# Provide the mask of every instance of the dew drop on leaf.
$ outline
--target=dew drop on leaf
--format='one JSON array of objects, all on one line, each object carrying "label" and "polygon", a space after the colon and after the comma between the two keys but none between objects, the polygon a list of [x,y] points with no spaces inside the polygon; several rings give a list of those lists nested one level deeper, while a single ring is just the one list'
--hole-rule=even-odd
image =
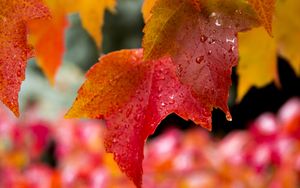
[{"label": "dew drop on leaf", "polygon": [[204,58],[204,56],[200,56],[196,58],[196,63],[199,64],[203,62]]},{"label": "dew drop on leaf", "polygon": [[207,39],[208,38],[204,35],[201,35],[200,40],[201,42],[205,42]]},{"label": "dew drop on leaf", "polygon": [[242,11],[238,9],[236,9],[235,12],[236,13],[240,15],[242,15]]},{"label": "dew drop on leaf", "polygon": [[215,17],[216,15],[215,11],[214,13],[213,11],[210,15],[210,17]]},{"label": "dew drop on leaf", "polygon": [[222,24],[221,20],[217,19],[216,18],[215,25],[219,27],[223,25]]},{"label": "dew drop on leaf", "polygon": [[231,38],[226,38],[226,42],[229,43],[233,43],[234,45],[235,41],[235,38],[229,39]]},{"label": "dew drop on leaf", "polygon": [[175,102],[174,95],[173,95],[168,98],[170,98],[169,102],[170,104],[174,104]]},{"label": "dew drop on leaf", "polygon": [[141,96],[139,96],[138,99],[141,103],[143,101],[143,97]]},{"label": "dew drop on leaf", "polygon": [[228,113],[226,114],[226,118],[228,121],[232,121],[232,117],[231,117],[230,113]]},{"label": "dew drop on leaf", "polygon": [[162,73],[159,77],[160,80],[164,80],[165,78],[165,77]]},{"label": "dew drop on leaf", "polygon": [[21,71],[19,69],[17,72],[17,76],[20,77],[21,75]]},{"label": "dew drop on leaf", "polygon": [[216,41],[213,39],[209,39],[208,43],[211,44],[215,44]]},{"label": "dew drop on leaf", "polygon": [[141,115],[139,113],[137,114],[136,115],[134,118],[136,121],[140,121],[141,117]]},{"label": "dew drop on leaf", "polygon": [[233,52],[235,48],[234,46],[230,46],[229,50],[228,51],[229,53],[233,53]]},{"label": "dew drop on leaf", "polygon": [[126,116],[128,119],[131,114],[132,110],[132,108],[129,108],[126,112]]}]

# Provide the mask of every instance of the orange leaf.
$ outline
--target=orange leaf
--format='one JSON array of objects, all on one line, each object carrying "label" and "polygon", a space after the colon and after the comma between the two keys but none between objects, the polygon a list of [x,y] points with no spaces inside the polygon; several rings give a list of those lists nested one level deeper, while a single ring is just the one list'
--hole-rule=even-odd
[{"label": "orange leaf", "polygon": [[272,21],[275,5],[275,0],[248,0],[248,1],[256,12],[261,23],[269,34],[270,35],[272,36]]},{"label": "orange leaf", "polygon": [[73,13],[78,12],[81,18],[83,26],[88,32],[95,40],[99,48],[102,42],[102,35],[100,30],[102,27],[104,19],[104,14],[106,9],[114,11],[115,4],[115,0],[49,0],[45,0],[52,14],[52,20],[36,20],[30,23],[30,38],[31,42],[35,48],[35,54],[37,57],[37,62],[47,77],[51,84],[54,84],[55,76],[56,73],[63,60],[64,48],[64,33],[67,26],[67,13]]},{"label": "orange leaf", "polygon": [[39,65],[45,74],[52,85],[54,84],[55,76],[58,69],[61,64],[63,59],[64,50],[64,38],[65,30],[67,26],[67,20],[63,6],[62,2],[59,0],[48,0],[47,3],[53,16],[52,15],[52,19],[41,19],[32,21],[29,23],[30,39],[31,44],[35,47],[35,53],[38,65]]},{"label": "orange leaf", "polygon": [[142,12],[144,21],[147,22],[151,15],[151,9],[152,9],[154,5],[157,0],[144,0],[144,2],[142,8]]},{"label": "orange leaf", "polygon": [[31,55],[31,48],[27,44],[27,33],[26,26],[27,22],[31,20],[49,16],[48,9],[43,5],[41,0],[1,0],[0,3],[0,69],[0,99],[7,107],[11,109],[13,113],[17,116],[19,116],[18,94],[20,90],[21,83],[25,78],[25,71],[27,60]]},{"label": "orange leaf", "polygon": [[[141,186],[142,174],[143,147],[147,137],[153,133],[160,122],[169,114],[174,113],[187,120],[189,119],[202,126],[210,130],[211,128],[211,108],[206,105],[206,101],[202,101],[198,99],[188,85],[183,85],[178,79],[176,75],[176,68],[169,57],[154,61],[143,61],[143,54],[142,50],[123,50],[103,56],[97,64],[93,66],[87,74],[87,79],[80,89],[76,100],[66,116],[69,117],[105,118],[108,130],[105,139],[105,144],[107,151],[113,153],[115,159],[123,172],[139,187]],[[210,98],[209,94],[206,98]]]}]

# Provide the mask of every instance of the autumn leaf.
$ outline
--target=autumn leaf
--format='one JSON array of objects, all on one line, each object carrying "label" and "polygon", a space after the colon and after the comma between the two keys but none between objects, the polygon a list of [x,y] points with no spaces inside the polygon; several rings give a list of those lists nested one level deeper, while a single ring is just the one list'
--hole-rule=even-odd
[{"label": "autumn leaf", "polygon": [[[62,7],[56,7],[59,8],[64,8],[66,12],[65,13],[65,14],[70,13],[79,13],[82,23],[83,26],[95,41],[98,47],[101,47],[102,39],[102,34],[100,29],[102,28],[104,21],[104,14],[106,9],[110,10],[111,12],[115,12],[116,0],[64,0],[60,1],[58,0],[54,0],[59,2],[61,2],[60,3]],[[51,3],[53,1],[49,0],[47,0]]]},{"label": "autumn leaf", "polygon": [[239,33],[238,37],[239,41],[239,51],[240,59],[238,67],[237,72],[239,76],[237,95],[237,101],[240,101],[252,86],[255,86],[259,88],[262,87],[276,79],[277,79],[277,68],[276,64],[277,60],[276,51],[276,43],[274,39],[267,35],[267,34],[262,27],[256,28],[244,33]]},{"label": "autumn leaf", "polygon": [[[144,21],[147,22],[148,20],[151,16],[151,11],[155,4],[157,0],[144,0],[144,2],[142,8],[142,13]],[[194,5],[195,8],[199,11],[200,11],[200,4],[199,0],[188,0],[189,3],[193,5]]]},{"label": "autumn leaf", "polygon": [[67,26],[67,18],[65,14],[64,3],[60,0],[46,0],[47,4],[51,12],[52,18],[50,19],[42,19],[34,20],[29,23],[30,42],[35,48],[35,54],[38,64],[41,68],[45,74],[52,85],[54,84],[56,72],[62,63],[63,59],[63,55],[65,50],[64,43],[64,38],[65,30]]},{"label": "autumn leaf", "polygon": [[296,0],[287,0],[283,1],[277,1],[274,23],[274,37],[272,38],[265,33],[261,28],[252,30],[244,33],[239,33],[239,37],[240,45],[239,43],[240,62],[237,70],[239,75],[238,88],[238,95],[237,100],[240,101],[251,87],[254,86],[259,88],[263,87],[273,81],[278,85],[279,83],[277,72],[277,53],[287,59],[298,76],[300,75],[300,56],[299,52],[300,34],[300,24],[295,18],[300,16],[300,1]]},{"label": "autumn leaf", "polygon": [[82,0],[46,0],[46,3],[50,9],[52,17],[51,21],[48,19],[38,20],[34,21],[29,24],[30,32],[30,38],[31,42],[35,48],[35,53],[37,60],[38,65],[39,65],[47,77],[51,84],[54,84],[55,76],[57,71],[61,64],[63,60],[64,48],[64,34],[67,27],[67,15],[70,13],[79,13],[82,21],[83,26],[87,31],[95,40],[98,47],[100,47],[102,42],[102,37],[101,30],[104,20],[104,14],[106,9],[113,11],[115,6],[116,2],[115,0],[88,0],[90,1]]},{"label": "autumn leaf", "polygon": [[[199,12],[191,2],[191,0],[175,0],[174,2],[169,0],[156,0],[155,6],[151,8],[152,4],[145,2],[144,7],[150,7],[146,10],[151,10],[151,14],[147,11],[143,11],[144,17],[148,18],[150,14],[152,15],[146,23],[144,30],[143,46],[145,50],[145,59],[156,59],[166,55],[178,54],[183,48],[180,43],[184,38],[180,38],[183,34],[197,33],[197,35],[202,35],[195,29],[199,28],[199,25],[203,25],[210,21],[214,28],[201,28],[204,30],[211,33],[211,35],[215,35],[214,30],[219,30],[225,27],[233,26],[232,31],[246,29],[256,24],[256,15],[248,4],[238,1],[224,0],[226,1],[212,0],[214,1],[201,0],[203,10],[199,15]],[[197,40],[192,40],[195,42],[199,42],[200,37],[197,37]],[[190,39],[188,35],[185,39]],[[224,21],[226,23],[219,23]]]},{"label": "autumn leaf", "polygon": [[142,8],[142,13],[144,21],[147,22],[148,18],[149,19],[151,15],[151,9],[152,9],[154,5],[157,0],[144,0],[144,2]]},{"label": "autumn leaf", "polygon": [[231,83],[231,70],[233,66],[237,65],[238,58],[237,45],[237,32],[257,25],[257,20],[256,15],[248,4],[237,1],[204,1],[199,5],[203,8],[200,12],[187,0],[178,0],[170,2],[169,0],[158,0],[152,9],[152,15],[146,24],[144,31],[143,46],[145,50],[145,59],[156,59],[160,57],[171,55],[173,62],[177,68],[177,74],[182,82],[191,87],[199,99],[209,108],[220,108],[225,112],[228,120],[231,120],[230,114],[227,105],[228,94]]},{"label": "autumn leaf", "polygon": [[248,1],[251,5],[257,14],[259,19],[261,23],[269,34],[270,35],[272,36],[272,23],[273,15],[275,7],[275,0],[248,0]]},{"label": "autumn leaf", "polygon": [[64,53],[64,33],[66,29],[67,25],[67,15],[70,13],[79,13],[83,26],[95,41],[98,47],[100,48],[102,43],[102,34],[101,29],[103,25],[104,21],[104,14],[106,9],[111,10],[109,11],[114,12],[114,8],[116,4],[116,0],[48,0],[46,2],[50,9],[53,16],[53,18],[51,21],[47,20],[39,20],[34,23],[30,25],[32,37],[31,39],[34,41],[34,46],[36,50],[37,62],[40,66],[44,72],[50,82],[50,83],[54,84],[54,78],[57,71],[62,62],[62,58]]},{"label": "autumn leaf", "polygon": [[274,27],[275,25],[275,36],[279,53],[285,58],[287,59],[297,75],[300,76],[300,55],[299,51],[300,37],[300,22],[296,19],[300,17],[300,1],[296,0],[277,0],[276,9],[276,17]]},{"label": "autumn leaf", "polygon": [[[72,12],[78,12],[81,18],[82,24],[83,26],[96,42],[97,46],[100,47],[102,43],[102,35],[100,31],[99,31],[101,27],[102,28],[104,21],[104,14],[106,9],[111,10],[109,11],[114,12],[114,8],[116,4],[116,0],[77,0],[77,3],[72,5],[73,7],[69,10]],[[71,0],[67,0],[65,1],[69,1]]]},{"label": "autumn leaf", "polygon": [[[86,76],[88,78],[80,89],[76,100],[66,116],[69,118],[103,118],[107,124],[107,133],[105,139],[105,144],[107,151],[113,153],[114,157],[122,171],[135,183],[137,187],[141,187],[142,177],[142,171],[143,149],[147,137],[153,133],[160,122],[169,114],[175,113],[186,120],[190,119],[196,123],[210,130],[211,128],[211,109],[205,102],[200,100],[188,86],[181,83],[176,74],[176,67],[168,57],[153,61],[143,61],[143,54],[142,50],[121,50],[123,51],[114,52],[102,57],[98,63],[92,67]],[[207,98],[211,97],[207,94]]]},{"label": "autumn leaf", "polygon": [[49,16],[48,10],[40,0],[0,0],[0,71],[0,99],[7,107],[11,109],[13,113],[17,116],[19,116],[18,94],[19,94],[21,83],[25,78],[25,70],[28,58],[32,55],[31,48],[27,43],[27,31],[26,24],[31,20]]}]

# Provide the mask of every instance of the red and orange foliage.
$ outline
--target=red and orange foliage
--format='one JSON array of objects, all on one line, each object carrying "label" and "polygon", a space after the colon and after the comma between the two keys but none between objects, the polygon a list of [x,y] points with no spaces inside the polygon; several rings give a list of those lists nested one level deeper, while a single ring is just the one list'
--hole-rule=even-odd
[{"label": "red and orange foliage", "polygon": [[[144,35],[142,45],[143,49],[133,50],[123,50],[103,56],[96,65],[91,68],[87,75],[87,79],[79,91],[76,100],[66,116],[75,117],[101,118],[107,121],[107,133],[105,137],[105,146],[107,151],[113,153],[115,159],[120,167],[139,188],[142,184],[142,173],[143,147],[148,136],[154,132],[161,120],[171,113],[175,113],[187,120],[189,119],[207,129],[211,129],[211,113],[214,108],[220,108],[226,115],[227,119],[232,120],[227,104],[231,79],[232,68],[238,64],[240,49],[241,63],[238,70],[240,80],[238,100],[253,86],[260,87],[270,82],[276,78],[276,70],[275,66],[277,53],[288,59],[299,76],[300,58],[298,51],[300,31],[299,22],[295,19],[299,13],[299,0],[277,1],[274,17],[275,0],[146,0],[143,7],[143,13],[145,22]],[[38,63],[52,84],[55,79],[55,74],[61,63],[64,50],[64,32],[67,26],[67,13],[79,13],[83,26],[94,39],[100,48],[102,40],[100,29],[103,24],[104,11],[108,9],[113,11],[116,1],[112,0],[46,0],[45,2],[49,9],[39,0],[0,0],[0,100],[18,116],[19,114],[18,95],[21,84],[25,77],[26,60],[33,54],[32,49],[27,43],[27,26],[30,34],[30,42],[35,48]],[[237,34],[262,25],[266,31],[258,28],[249,31],[249,33]],[[259,38],[262,48],[258,48],[256,42]],[[238,39],[242,41],[238,47]],[[274,19],[274,29],[271,28]],[[266,33],[275,37],[270,37]]]}]

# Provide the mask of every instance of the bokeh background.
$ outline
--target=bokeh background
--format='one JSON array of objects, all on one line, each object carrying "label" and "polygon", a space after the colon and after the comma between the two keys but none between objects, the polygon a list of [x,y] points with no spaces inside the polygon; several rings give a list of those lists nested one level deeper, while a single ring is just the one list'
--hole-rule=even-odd
[{"label": "bokeh background", "polygon": [[[97,121],[63,120],[63,115],[75,99],[77,91],[84,80],[84,74],[98,60],[99,56],[116,50],[141,47],[142,31],[144,25],[141,13],[142,0],[119,0],[117,6],[117,10],[114,14],[106,12],[103,33],[103,43],[101,53],[97,48],[93,40],[82,27],[79,16],[75,14],[69,16],[70,25],[65,34],[66,52],[64,56],[64,62],[57,75],[55,86],[51,87],[33,58],[30,60],[26,72],[26,79],[22,86],[20,95],[21,117],[17,120],[1,104],[0,123],[0,187],[62,187],[66,186],[79,187],[129,187],[133,186],[118,169],[111,156],[105,153],[102,143],[102,136],[105,126],[103,121]],[[229,106],[233,118],[233,122],[227,122],[224,113],[217,109],[213,110],[213,129],[210,133],[189,121],[185,121],[173,114],[167,117],[158,127],[154,135],[150,136],[150,144],[146,147],[145,174],[144,183],[145,187],[202,187],[213,187],[214,183],[220,182],[231,187],[251,187],[271,185],[282,187],[299,186],[299,169],[293,169],[296,165],[300,166],[300,140],[288,131],[300,129],[299,121],[293,120],[293,125],[280,120],[279,109],[292,98],[295,108],[299,113],[300,81],[284,58],[278,57],[278,72],[281,85],[277,86],[274,82],[261,89],[252,88],[240,103],[236,103],[236,89],[238,75],[234,69],[232,76],[233,83],[230,93]],[[277,142],[289,142],[293,146],[286,151],[288,158],[281,153],[278,160],[270,157]],[[258,156],[270,155],[269,161],[263,158],[261,163],[252,165],[249,158],[256,153],[250,149],[262,145],[264,154]],[[259,127],[264,122],[271,124],[271,132],[261,131]],[[259,116],[267,111],[274,115],[265,115],[267,120],[256,120]],[[281,184],[272,183],[278,175],[286,178],[278,182],[286,182]],[[238,156],[244,158],[228,162],[223,162]],[[186,174],[178,183],[173,179]],[[241,141],[240,145],[229,142],[231,136],[236,143]],[[287,171],[284,175],[276,173],[280,170]],[[246,173],[236,178],[234,173]],[[248,183],[257,179],[257,185]],[[43,177],[39,180],[35,179],[36,175]],[[78,135],[82,142],[75,141]],[[214,163],[213,158],[219,158]],[[257,171],[263,173],[256,175]],[[162,161],[156,160],[160,157]]]}]

